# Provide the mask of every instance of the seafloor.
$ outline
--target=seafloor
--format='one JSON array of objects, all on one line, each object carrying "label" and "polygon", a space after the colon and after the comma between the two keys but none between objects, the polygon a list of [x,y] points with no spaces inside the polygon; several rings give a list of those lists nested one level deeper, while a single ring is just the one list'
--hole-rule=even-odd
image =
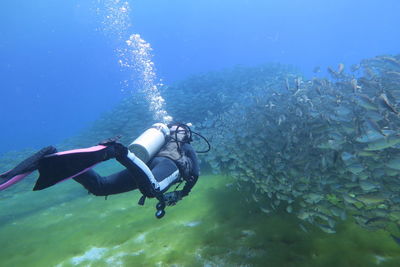
[{"label": "seafloor", "polygon": [[[167,208],[167,214],[161,221],[154,217],[156,200],[147,200],[146,206],[138,206],[136,201],[140,198],[139,192],[110,196],[107,200],[87,194],[83,188],[73,181],[68,181],[43,191],[37,192],[22,190],[27,187],[26,181],[1,195],[0,226],[0,266],[182,266],[399,266],[400,258],[400,246],[384,231],[370,232],[349,221],[339,225],[337,234],[327,234],[308,226],[308,234],[299,228],[300,221],[293,215],[284,212],[280,213],[265,214],[250,200],[238,191],[232,180],[228,177],[209,175],[201,178],[189,197],[180,202],[174,207]],[[97,170],[104,174],[112,173],[120,167],[116,164],[108,164]],[[34,179],[30,178],[28,182],[34,184]]]}]

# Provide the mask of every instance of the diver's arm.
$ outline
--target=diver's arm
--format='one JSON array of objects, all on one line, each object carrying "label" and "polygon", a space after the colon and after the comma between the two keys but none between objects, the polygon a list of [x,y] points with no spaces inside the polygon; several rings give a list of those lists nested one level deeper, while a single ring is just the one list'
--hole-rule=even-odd
[{"label": "diver's arm", "polygon": [[195,151],[191,145],[187,143],[182,146],[182,150],[191,161],[191,168],[190,173],[192,176],[199,177],[200,173],[200,170],[197,155]]},{"label": "diver's arm", "polygon": [[198,179],[198,176],[192,176],[190,180],[186,182],[182,190],[178,191],[180,195],[181,198],[187,196],[196,183]]},{"label": "diver's arm", "polygon": [[181,197],[187,196],[196,183],[198,179],[200,173],[198,159],[195,151],[191,145],[187,143],[182,147],[183,151],[190,160],[191,161],[190,172],[190,177],[186,182],[184,188],[180,191]]}]

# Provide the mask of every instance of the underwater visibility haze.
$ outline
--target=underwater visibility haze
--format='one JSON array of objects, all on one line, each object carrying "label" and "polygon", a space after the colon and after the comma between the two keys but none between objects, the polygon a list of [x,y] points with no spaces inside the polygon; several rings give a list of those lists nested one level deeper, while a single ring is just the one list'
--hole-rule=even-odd
[{"label": "underwater visibility haze", "polygon": [[[146,1],[97,0],[85,1],[16,0],[0,2],[0,112],[1,116],[0,147],[0,173],[6,172],[44,146],[54,145],[61,150],[90,147],[108,138],[121,135],[120,141],[126,146],[155,122],[179,121],[193,124],[192,128],[206,137],[213,148],[208,153],[200,154],[201,176],[189,196],[172,207],[167,207],[165,217],[159,220],[154,217],[155,200],[148,199],[143,207],[137,205],[141,193],[129,192],[104,198],[89,195],[83,187],[71,180],[41,191],[31,191],[39,173],[34,173],[19,183],[0,192],[0,266],[400,266],[400,54],[399,1],[292,0]],[[110,175],[124,167],[111,160],[95,168],[101,175]],[[193,144],[198,151],[206,149],[204,140],[194,137]]]}]

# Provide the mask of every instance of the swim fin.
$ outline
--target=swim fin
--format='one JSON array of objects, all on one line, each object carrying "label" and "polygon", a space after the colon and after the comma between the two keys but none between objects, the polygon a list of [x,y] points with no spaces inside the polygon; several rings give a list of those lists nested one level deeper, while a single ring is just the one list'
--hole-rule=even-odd
[{"label": "swim fin", "polygon": [[38,169],[39,165],[39,161],[47,155],[57,152],[56,148],[52,146],[49,146],[42,149],[20,163],[16,167],[11,170],[0,175],[0,180],[1,182],[0,187],[0,191],[5,189],[20,181],[34,171]]},{"label": "swim fin", "polygon": [[99,163],[115,157],[115,150],[114,146],[97,145],[89,148],[70,150],[56,153],[46,156],[39,161],[39,166],[38,170],[40,175],[33,189],[35,191],[44,189],[67,179],[73,178],[89,170]]}]

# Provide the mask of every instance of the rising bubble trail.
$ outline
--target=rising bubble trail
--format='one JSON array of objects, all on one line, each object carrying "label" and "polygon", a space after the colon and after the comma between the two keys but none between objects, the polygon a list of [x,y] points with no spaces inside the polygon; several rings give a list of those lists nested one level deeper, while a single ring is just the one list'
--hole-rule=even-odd
[{"label": "rising bubble trail", "polygon": [[152,58],[152,50],[151,45],[147,42],[138,34],[131,34],[130,31],[132,24],[130,17],[131,7],[127,1],[113,0],[99,0],[98,3],[97,13],[101,16],[102,21],[102,25],[101,29],[107,36],[111,37],[118,42],[117,47],[115,51],[118,58],[118,62],[121,68],[130,72],[131,78],[123,82],[126,88],[132,87],[133,83],[138,84],[139,89],[145,96],[149,104],[149,108],[152,113],[155,120],[167,123],[173,120],[168,114],[165,108],[165,101],[157,88],[163,85],[158,82],[155,67]]}]

